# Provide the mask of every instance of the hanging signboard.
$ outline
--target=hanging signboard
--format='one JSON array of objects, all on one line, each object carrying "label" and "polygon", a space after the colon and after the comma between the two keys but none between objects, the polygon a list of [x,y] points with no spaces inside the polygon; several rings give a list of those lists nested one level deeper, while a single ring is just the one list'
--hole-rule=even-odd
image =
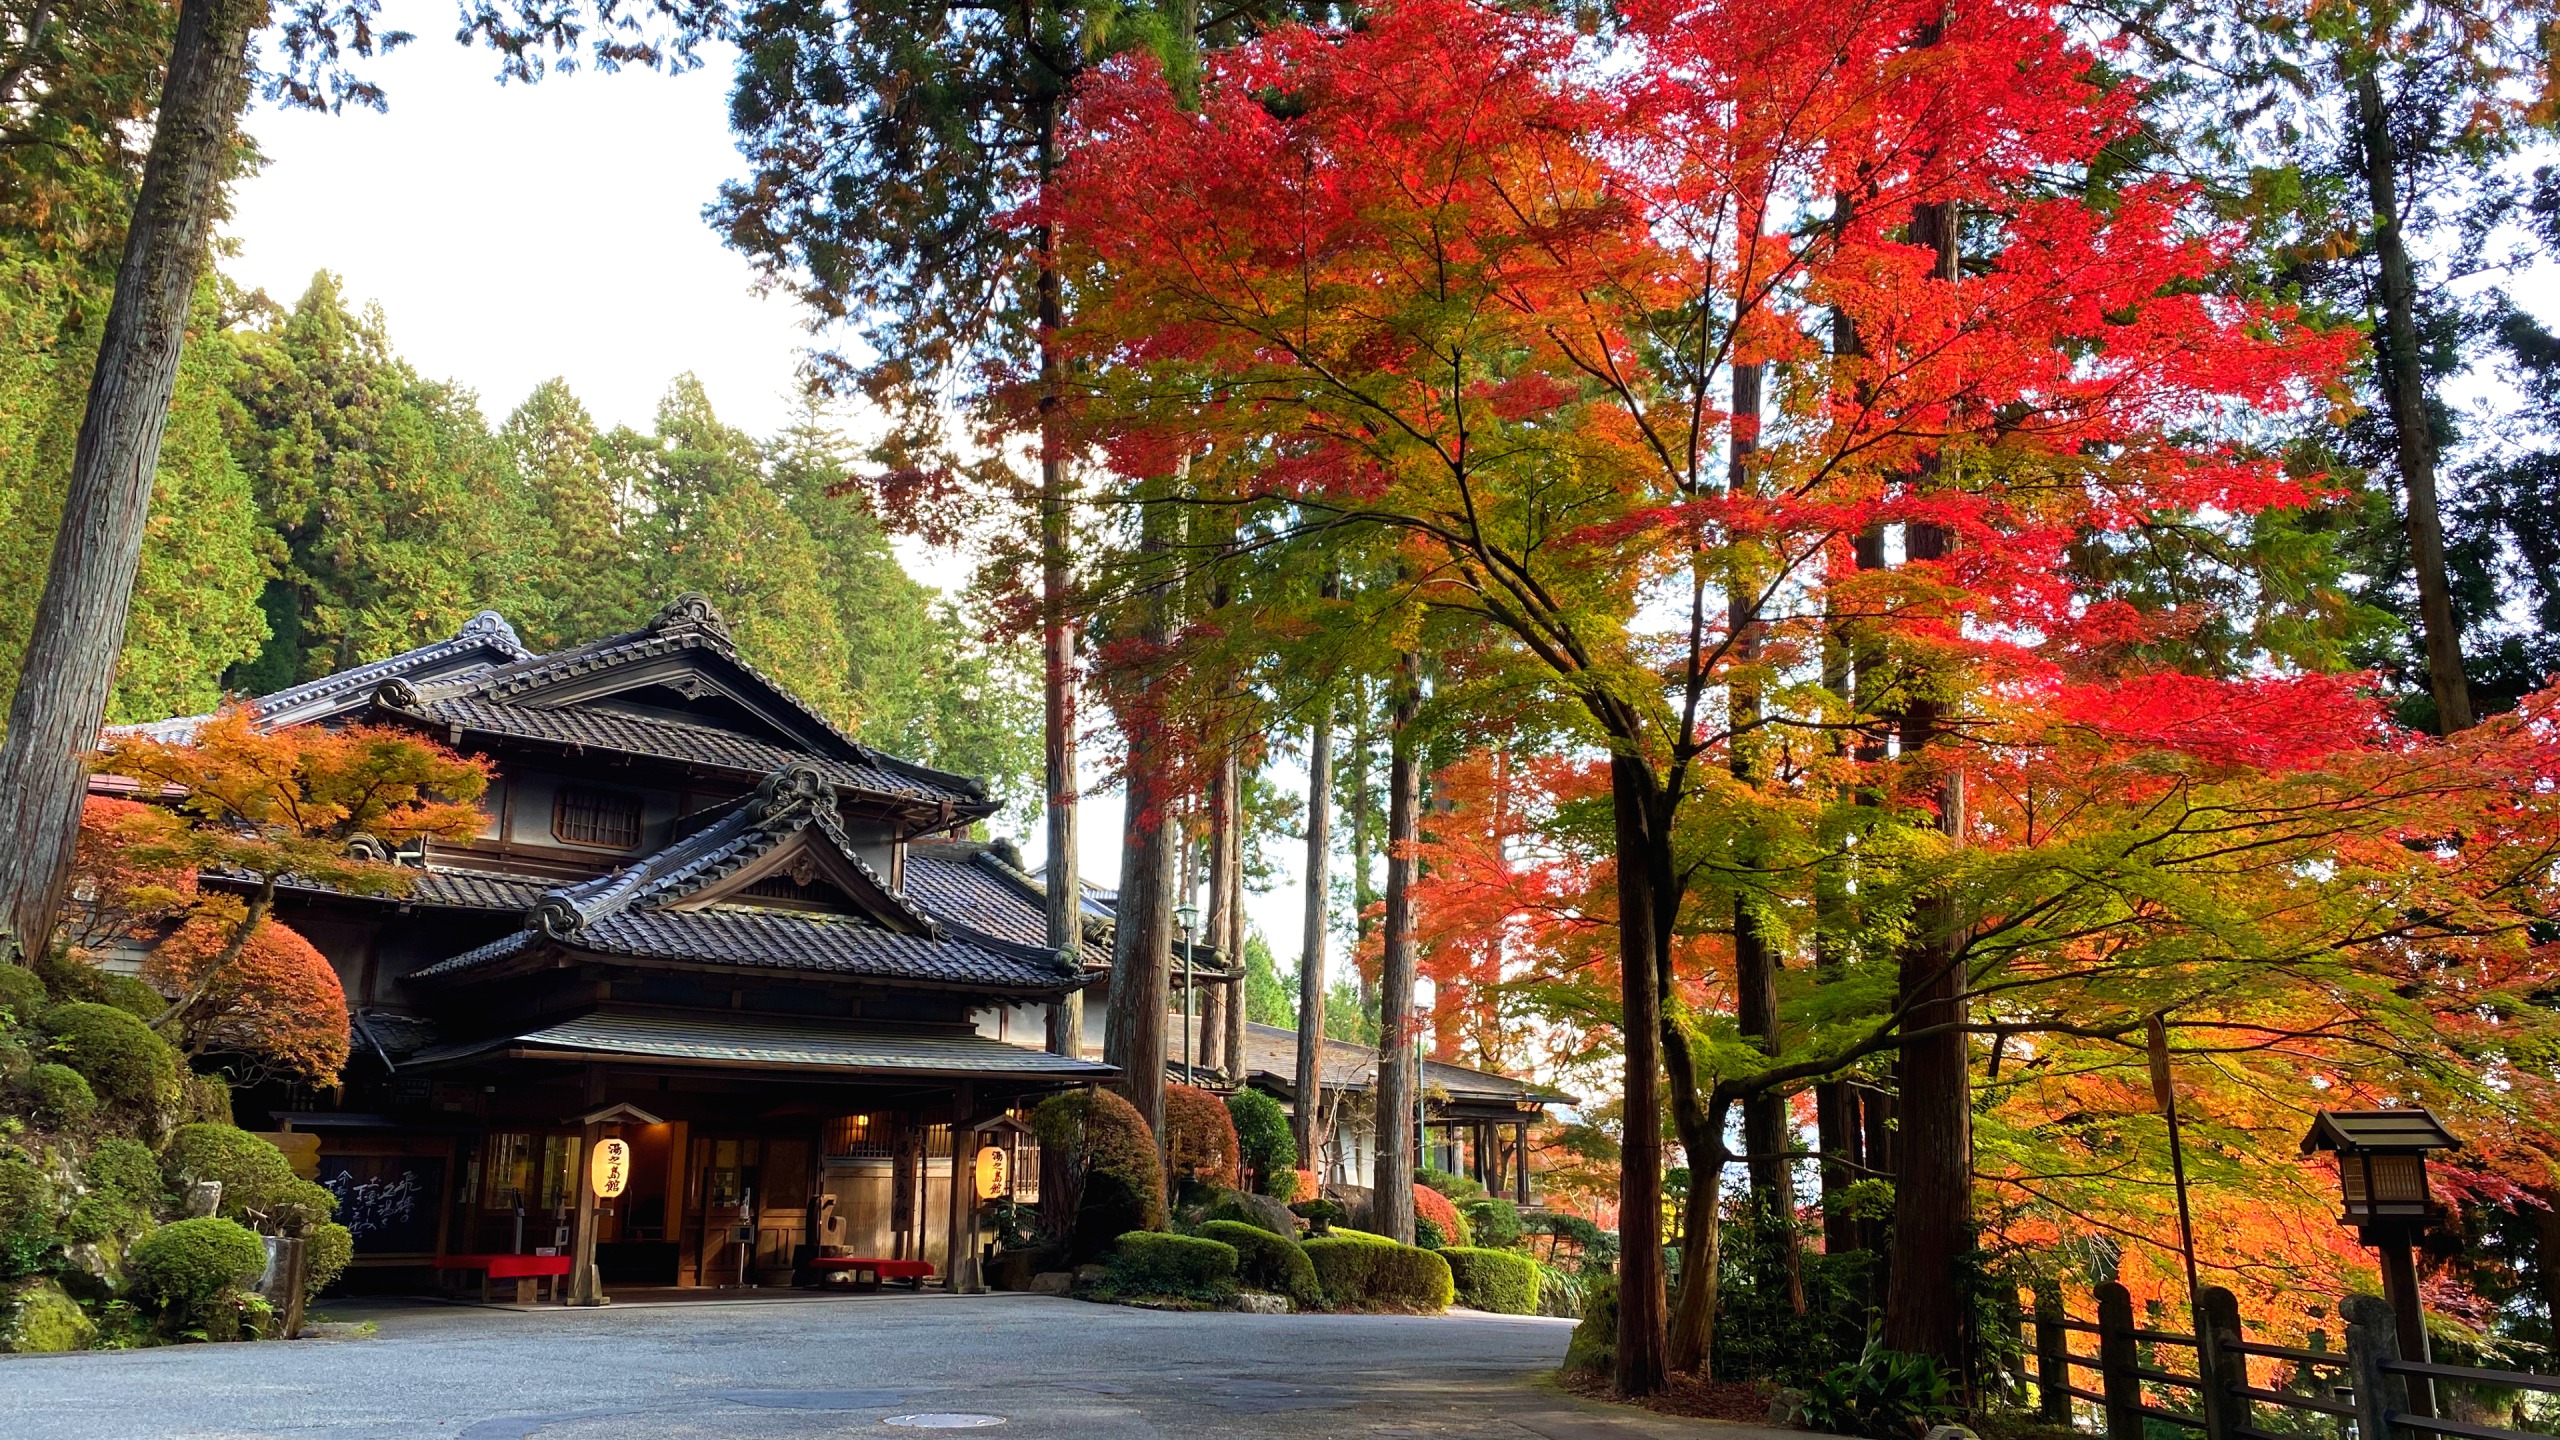
[{"label": "hanging signboard", "polygon": [[590,1181],[595,1195],[601,1199],[614,1199],[624,1192],[629,1178],[630,1146],[622,1139],[603,1139],[596,1145],[590,1164]]},{"label": "hanging signboard", "polygon": [[1011,1184],[1009,1151],[1003,1146],[987,1145],[977,1150],[975,1161],[975,1193],[980,1200],[994,1200],[1009,1194]]}]

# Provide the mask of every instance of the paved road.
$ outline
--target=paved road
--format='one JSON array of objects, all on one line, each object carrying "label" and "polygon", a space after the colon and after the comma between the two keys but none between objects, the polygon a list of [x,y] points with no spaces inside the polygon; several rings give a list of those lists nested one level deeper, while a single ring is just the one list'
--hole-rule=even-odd
[{"label": "paved road", "polygon": [[462,1440],[780,1440],[929,1433],[887,1424],[891,1417],[953,1413],[1002,1417],[990,1439],[1154,1440],[1177,1437],[1619,1440],[1713,1434],[1725,1440],[1776,1440],[1776,1432],[1639,1417],[1565,1398],[1535,1383],[1564,1353],[1568,1322],[1471,1315],[1440,1317],[1176,1315],[1041,1297],[998,1295],[622,1307],[599,1311],[410,1307],[378,1311],[379,1335],[278,1344],[197,1346],[90,1355],[0,1358],[0,1436],[21,1440],[458,1437]]}]

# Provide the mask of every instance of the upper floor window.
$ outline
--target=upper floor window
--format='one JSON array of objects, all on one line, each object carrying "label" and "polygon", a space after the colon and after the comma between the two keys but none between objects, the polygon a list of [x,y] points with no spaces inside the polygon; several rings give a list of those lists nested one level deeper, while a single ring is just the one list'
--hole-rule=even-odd
[{"label": "upper floor window", "polygon": [[642,802],[638,795],[563,785],[556,794],[553,832],[556,839],[571,844],[619,849],[635,848],[641,841]]}]

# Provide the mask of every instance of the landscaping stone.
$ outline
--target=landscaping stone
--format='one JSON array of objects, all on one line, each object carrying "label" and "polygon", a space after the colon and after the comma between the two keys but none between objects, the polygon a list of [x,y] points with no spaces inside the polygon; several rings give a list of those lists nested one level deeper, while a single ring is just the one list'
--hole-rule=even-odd
[{"label": "landscaping stone", "polygon": [[1079,1279],[1075,1272],[1061,1271],[1047,1271],[1035,1274],[1025,1287],[1029,1293],[1052,1295],[1067,1295]]},{"label": "landscaping stone", "polygon": [[1293,1306],[1287,1298],[1280,1295],[1257,1292],[1241,1292],[1232,1298],[1225,1308],[1238,1312],[1269,1315],[1293,1313]]},{"label": "landscaping stone", "polygon": [[0,1308],[0,1351],[23,1353],[59,1353],[85,1349],[96,1340],[96,1326],[62,1287],[49,1279],[24,1282],[9,1294],[4,1308]]}]

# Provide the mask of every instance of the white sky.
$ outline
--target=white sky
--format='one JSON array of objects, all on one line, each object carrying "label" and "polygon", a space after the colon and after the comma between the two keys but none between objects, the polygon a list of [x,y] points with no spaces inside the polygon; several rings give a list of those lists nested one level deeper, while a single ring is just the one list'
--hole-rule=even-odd
[{"label": "white sky", "polygon": [[[755,295],[751,268],[701,218],[721,181],[742,171],[725,120],[730,57],[712,52],[701,70],[673,76],[638,71],[549,77],[535,86],[497,84],[494,57],[453,43],[450,5],[389,0],[381,23],[421,37],[392,56],[360,66],[388,92],[388,111],[319,115],[256,107],[246,122],[268,163],[235,189],[225,273],[290,305],[320,269],[337,271],[353,304],[380,303],[398,352],[424,374],[472,388],[495,425],[544,379],[564,375],[601,424],[646,428],[671,378],[696,373],[723,420],[758,434],[780,429],[797,407],[796,367],[809,338],[790,299]],[[1284,879],[1248,909],[1286,968],[1298,952],[1301,847],[1283,847]],[[1121,810],[1117,795],[1094,795],[1083,808],[1078,851],[1086,879],[1116,886]],[[908,567],[929,584],[953,585],[966,571],[957,558],[907,548]],[[1035,866],[1044,851],[1038,832],[1018,838]],[[1278,777],[1303,793],[1302,771]]]}]

